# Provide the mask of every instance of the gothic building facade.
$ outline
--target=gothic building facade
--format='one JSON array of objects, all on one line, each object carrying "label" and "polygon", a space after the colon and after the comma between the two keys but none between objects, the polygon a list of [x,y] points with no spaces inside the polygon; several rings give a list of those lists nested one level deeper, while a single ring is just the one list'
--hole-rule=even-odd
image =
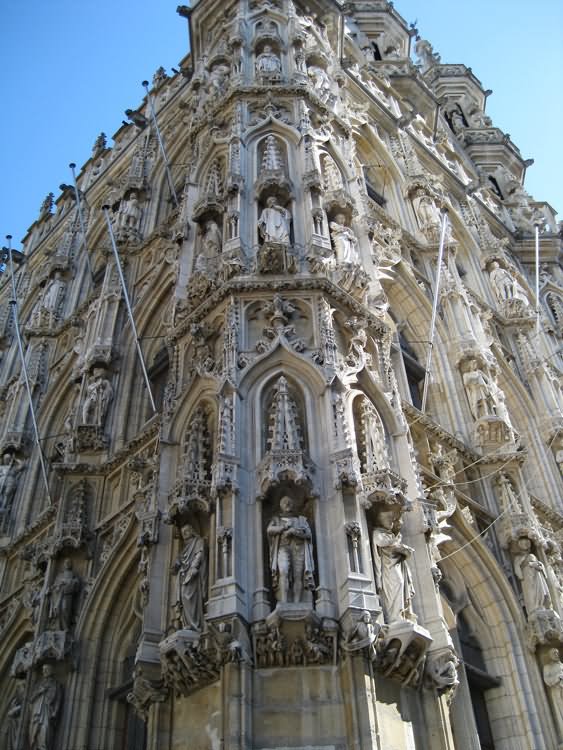
[{"label": "gothic building facade", "polygon": [[560,238],[550,204],[533,199],[522,186],[527,161],[485,113],[486,91],[467,65],[445,63],[387,0],[197,0],[178,11],[188,22],[191,52],[173,76],[159,68],[145,98],[108,145],[102,133],[73,185],[48,198],[24,240],[14,305],[8,268],[0,282],[0,456],[0,706],[2,746],[11,750],[286,750],[552,750],[563,746],[563,402],[561,393],[563,300]]}]

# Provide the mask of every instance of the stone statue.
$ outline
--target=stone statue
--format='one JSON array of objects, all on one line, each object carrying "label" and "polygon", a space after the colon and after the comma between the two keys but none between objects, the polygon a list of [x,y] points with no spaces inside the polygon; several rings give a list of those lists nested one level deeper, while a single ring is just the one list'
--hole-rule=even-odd
[{"label": "stone statue", "polygon": [[24,462],[16,458],[13,453],[5,452],[0,465],[0,513],[6,514],[10,512],[13,500],[15,495],[20,474],[24,467]]},{"label": "stone statue", "polygon": [[270,46],[266,45],[261,54],[257,56],[255,65],[257,74],[265,76],[275,76],[281,74],[281,62],[279,58],[272,50]]},{"label": "stone statue", "polygon": [[478,420],[484,416],[490,416],[495,414],[494,406],[495,402],[490,381],[483,371],[478,368],[478,364],[476,360],[471,360],[468,371],[463,376],[463,382],[467,395],[471,411],[474,419]]},{"label": "stone statue", "polygon": [[547,660],[543,667],[543,678],[546,685],[549,689],[556,720],[560,734],[563,735],[563,665],[557,648],[553,648],[548,651]]},{"label": "stone statue", "polygon": [[269,546],[270,567],[273,584],[278,602],[285,603],[289,601],[299,602],[303,600],[304,590],[314,590],[314,567],[312,537],[311,529],[307,520],[304,516],[295,515],[295,505],[292,498],[285,496],[280,501],[280,514],[273,517],[268,524],[267,531]]},{"label": "stone statue", "polygon": [[182,527],[181,532],[184,546],[180,556],[175,563],[174,571],[178,573],[177,596],[177,602],[180,606],[181,612],[181,621],[184,628],[198,632],[203,631],[204,621],[204,603],[207,591],[207,558],[205,541],[194,529],[191,525],[187,524]]},{"label": "stone statue", "polygon": [[440,215],[434,200],[428,194],[422,194],[419,198],[416,208],[416,211],[421,230],[438,227],[440,223]]},{"label": "stone statue", "polygon": [[63,631],[70,631],[73,619],[73,607],[76,596],[80,590],[81,583],[79,577],[74,573],[71,560],[67,558],[64,560],[63,569],[57,576],[49,592],[50,596],[48,617],[50,623],[54,624],[56,629]]},{"label": "stone statue", "polygon": [[62,688],[53,676],[53,669],[48,663],[42,666],[42,677],[35,686],[31,694],[30,701],[29,734],[29,750],[53,750],[56,725],[62,698]]},{"label": "stone statue", "polygon": [[546,550],[547,558],[547,564],[546,569],[547,577],[551,584],[552,589],[556,594],[556,599],[559,609],[563,614],[563,560],[555,545],[550,541]]},{"label": "stone statue", "polygon": [[223,64],[219,64],[214,67],[210,73],[209,78],[210,90],[222,94],[226,87],[230,72],[229,67]]},{"label": "stone statue", "polygon": [[412,618],[411,603],[414,593],[411,575],[407,560],[414,550],[402,543],[400,531],[401,511],[393,507],[382,507],[378,512],[376,518],[377,525],[372,532],[372,543],[376,588],[380,596],[385,622],[389,624],[398,621]]},{"label": "stone statue", "polygon": [[61,271],[56,271],[53,279],[49,283],[46,288],[43,296],[42,305],[43,309],[51,313],[56,313],[62,290],[64,289],[65,283],[62,279],[62,275]]},{"label": "stone statue", "polygon": [[276,204],[276,197],[271,196],[266,200],[266,205],[261,214],[258,223],[258,229],[265,242],[282,243],[286,245],[289,241],[291,215],[288,209]]},{"label": "stone statue", "polygon": [[530,539],[523,536],[518,539],[517,545],[518,551],[514,558],[514,569],[517,577],[521,583],[524,602],[528,618],[537,610],[548,609],[552,608],[552,604],[545,569],[543,565],[531,551],[532,545]]},{"label": "stone statue", "polygon": [[503,302],[514,297],[514,279],[508,270],[500,267],[499,263],[495,261],[491,265],[489,273],[492,286],[496,296],[499,302]]},{"label": "stone statue", "polygon": [[137,230],[141,215],[140,203],[136,192],[132,191],[128,200],[122,199],[120,203],[118,221],[118,227],[125,229],[130,229]]},{"label": "stone statue", "polygon": [[346,217],[342,214],[338,214],[330,224],[330,230],[335,252],[337,263],[358,265],[359,261],[359,257],[357,249],[358,241],[352,229],[345,225]]},{"label": "stone statue", "polygon": [[210,261],[212,262],[220,256],[222,248],[222,241],[221,232],[218,225],[213,219],[206,223],[202,238],[202,251],[198,257],[196,263],[196,270],[204,272],[207,268]]},{"label": "stone statue", "polygon": [[86,388],[86,397],[82,409],[83,424],[103,427],[107,414],[110,403],[113,397],[113,389],[109,380],[103,377],[104,371],[100,369],[94,371],[93,377],[91,377]]},{"label": "stone statue", "polygon": [[371,614],[368,610],[364,610],[359,619],[348,635],[346,641],[346,648],[353,651],[367,648],[370,657],[375,659],[375,643],[377,638],[377,634],[372,619]]},{"label": "stone statue", "polygon": [[22,717],[22,711],[24,695],[24,686],[21,682],[17,684],[15,694],[8,706],[4,735],[6,742],[6,750],[17,750],[18,738],[19,730]]},{"label": "stone statue", "polygon": [[450,113],[450,121],[451,127],[453,131],[456,135],[460,134],[466,126],[462,113],[457,109],[453,109]]}]

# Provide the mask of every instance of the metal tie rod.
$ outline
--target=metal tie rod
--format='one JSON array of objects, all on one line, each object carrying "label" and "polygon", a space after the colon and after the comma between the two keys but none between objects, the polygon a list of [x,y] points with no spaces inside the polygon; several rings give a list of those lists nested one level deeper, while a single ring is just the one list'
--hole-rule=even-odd
[{"label": "metal tie rod", "polygon": [[[52,505],[52,501],[49,489],[46,467],[42,449],[40,436],[36,418],[32,395],[25,358],[19,325],[19,318],[17,300],[17,292],[15,280],[13,252],[11,245],[12,235],[5,235],[8,242],[7,253],[9,262],[11,279],[12,293],[12,298],[10,301],[14,315],[14,324],[22,370],[28,398],[35,438],[38,447],[41,470],[49,504]],[[17,254],[17,259],[21,262],[25,256],[16,250]]]},{"label": "metal tie rod", "polygon": [[76,165],[75,163],[70,163],[69,166],[72,173],[75,193],[82,240],[82,244],[85,252],[88,269],[92,280],[94,277],[89,255],[87,246],[85,228],[84,224],[80,194],[77,183],[75,171]]},{"label": "metal tie rod", "polygon": [[153,412],[156,414],[157,410],[153,396],[150,382],[145,363],[136,326],[122,269],[109,213],[109,205],[102,206],[105,217],[121,285],[128,313],[143,374]]},{"label": "metal tie rod", "polygon": [[146,80],[141,83],[145,89],[147,98],[159,144],[165,165],[165,169],[170,189],[174,202],[176,208],[178,208],[179,203],[172,178],[169,164],[163,140],[161,135],[153,102],[148,89],[149,83]]}]

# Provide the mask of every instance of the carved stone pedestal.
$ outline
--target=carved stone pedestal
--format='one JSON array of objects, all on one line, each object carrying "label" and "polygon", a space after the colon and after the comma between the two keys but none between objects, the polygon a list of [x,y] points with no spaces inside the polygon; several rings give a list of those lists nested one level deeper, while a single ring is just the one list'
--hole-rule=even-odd
[{"label": "carved stone pedestal", "polygon": [[258,668],[271,667],[305,666],[329,664],[335,664],[337,652],[338,624],[330,618],[320,618],[306,603],[284,603],[277,605],[276,609],[269,615],[265,622],[258,623],[252,628],[254,661]]},{"label": "carved stone pedestal", "polygon": [[475,426],[475,445],[484,453],[490,453],[502,450],[510,451],[516,449],[513,430],[501,419],[495,416],[488,416],[480,418]]},{"label": "carved stone pedestal", "polygon": [[384,636],[384,640],[377,650],[376,669],[385,676],[399,681],[405,686],[414,686],[418,684],[422,675],[427,650],[432,642],[432,638],[427,630],[411,622],[403,621],[391,624]]},{"label": "carved stone pedestal", "polygon": [[49,660],[61,661],[69,654],[72,639],[67,631],[57,631],[51,630],[45,631],[38,636],[35,646],[34,653],[34,664],[39,664]]},{"label": "carved stone pedestal", "polygon": [[164,683],[170,687],[178,694],[187,695],[219,678],[223,657],[220,649],[213,638],[208,634],[203,634],[188,630],[179,630],[167,637],[159,645],[163,679]]},{"label": "carved stone pedestal", "polygon": [[284,244],[271,242],[266,242],[259,248],[256,259],[258,273],[269,274],[295,273],[297,269],[295,257],[289,253],[288,246]]},{"label": "carved stone pedestal", "polygon": [[107,446],[108,442],[101,428],[95,425],[79,425],[76,429],[76,449],[78,452],[91,451],[97,451],[104,450]]},{"label": "carved stone pedestal", "polygon": [[13,660],[10,673],[12,677],[23,677],[33,667],[47,662],[58,661],[62,661],[69,655],[72,643],[72,639],[70,635],[67,631],[61,631],[50,630],[40,633],[35,642],[30,641],[16,651]]}]

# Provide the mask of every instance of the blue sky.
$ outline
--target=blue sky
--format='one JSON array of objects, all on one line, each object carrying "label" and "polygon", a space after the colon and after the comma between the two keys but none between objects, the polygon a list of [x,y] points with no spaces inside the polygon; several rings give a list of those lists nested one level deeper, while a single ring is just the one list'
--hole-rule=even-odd
[{"label": "blue sky", "polygon": [[[58,194],[59,183],[72,181],[68,162],[83,163],[90,155],[95,138],[103,129],[109,137],[119,128],[126,108],[135,108],[143,97],[142,79],[150,79],[159,65],[175,68],[188,49],[187,21],[176,14],[177,0],[118,0],[52,0],[48,3],[32,0],[26,3],[4,2],[0,11],[0,24],[3,30],[0,54],[3,111],[0,121],[0,162],[2,177],[0,188],[0,238],[13,233],[15,248],[37,216],[40,205],[47,192]],[[527,172],[526,187],[535,198],[546,200],[563,213],[562,84],[563,62],[563,3],[558,0],[539,0],[533,4],[520,0],[474,0],[468,3],[437,0],[396,0],[395,7],[409,23],[416,20],[421,36],[428,39],[445,62],[465,62],[486,87],[494,90],[488,102],[488,112],[497,126],[509,133],[525,158],[535,158],[535,163]]]}]

